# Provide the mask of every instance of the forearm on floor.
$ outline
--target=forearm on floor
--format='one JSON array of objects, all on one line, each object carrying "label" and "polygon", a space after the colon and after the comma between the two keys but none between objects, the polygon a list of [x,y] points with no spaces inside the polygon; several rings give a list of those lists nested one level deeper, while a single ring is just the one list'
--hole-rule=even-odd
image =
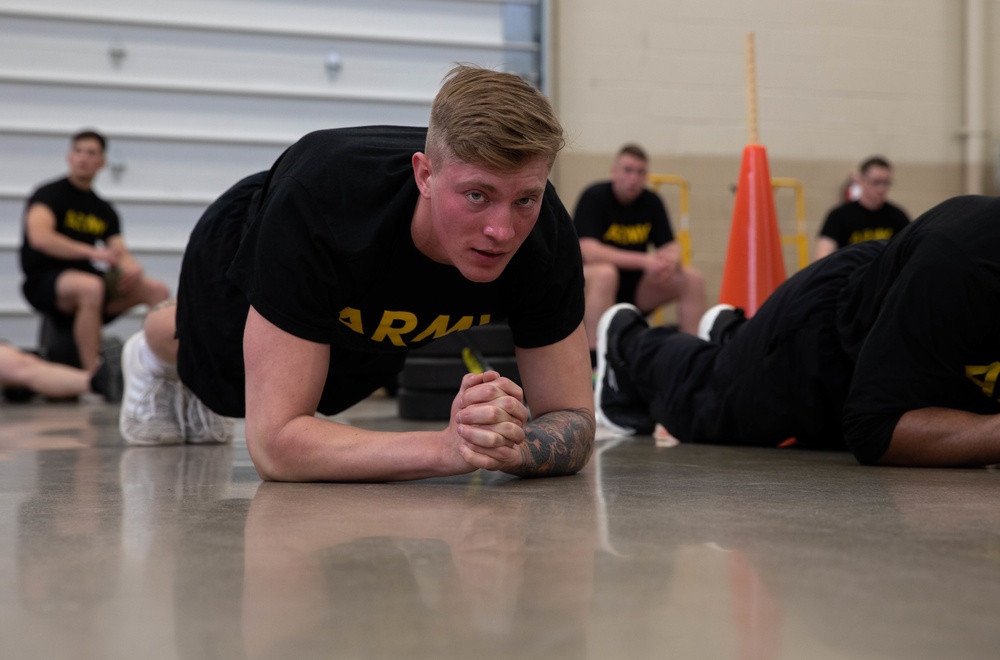
[{"label": "forearm on floor", "polygon": [[553,411],[542,415],[526,424],[526,441],[520,446],[524,459],[522,465],[508,472],[523,477],[538,477],[574,474],[585,466],[593,450],[596,425],[593,413],[586,409],[569,409]]},{"label": "forearm on floor", "polygon": [[436,432],[382,432],[368,430],[310,416],[303,416],[292,420],[277,432],[270,434],[255,434],[248,425],[247,441],[254,464],[261,478],[268,481],[313,482],[403,481],[464,472],[457,463],[449,464],[442,458],[441,443]]},{"label": "forearm on floor", "polygon": [[980,466],[1000,463],[1000,415],[982,415],[959,410],[942,408],[926,408],[906,412],[900,419],[895,428],[888,448],[878,462],[883,465],[926,467],[947,467]]}]

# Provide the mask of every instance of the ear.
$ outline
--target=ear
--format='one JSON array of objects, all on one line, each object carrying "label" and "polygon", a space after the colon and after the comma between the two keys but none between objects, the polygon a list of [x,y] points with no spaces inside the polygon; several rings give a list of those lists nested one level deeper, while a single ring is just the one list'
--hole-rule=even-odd
[{"label": "ear", "polygon": [[429,199],[431,194],[432,165],[428,157],[423,152],[415,152],[412,158],[412,167],[414,172],[415,180],[422,196]]}]

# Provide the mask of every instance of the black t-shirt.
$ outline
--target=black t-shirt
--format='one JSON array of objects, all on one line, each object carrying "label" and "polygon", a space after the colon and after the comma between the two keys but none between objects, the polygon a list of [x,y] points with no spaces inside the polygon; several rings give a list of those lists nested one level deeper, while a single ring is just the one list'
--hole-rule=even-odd
[{"label": "black t-shirt", "polygon": [[996,388],[1000,365],[1000,217],[1000,198],[967,196],[951,199],[933,208],[899,234],[871,264],[855,273],[842,293],[838,313],[838,327],[846,353],[857,362],[845,409],[845,438],[849,447],[862,462],[874,462],[885,452],[899,418],[907,411],[929,407],[942,407],[982,414],[1000,414],[1000,388]]},{"label": "black t-shirt", "polygon": [[[30,197],[24,211],[38,202],[49,207],[56,218],[56,231],[72,239],[93,245],[99,240],[104,241],[120,233],[119,218],[112,206],[91,191],[83,191],[75,187],[66,177],[39,187]],[[67,260],[54,258],[32,248],[28,241],[25,228],[20,255],[22,268],[27,278],[49,271],[71,268],[92,271],[93,267],[88,260]]]},{"label": "black t-shirt", "polygon": [[603,243],[619,248],[642,252],[646,251],[650,243],[658,247],[674,240],[666,208],[659,196],[648,189],[642,191],[639,197],[629,205],[623,205],[615,198],[610,181],[590,185],[581,195],[574,212],[574,221],[577,233],[581,237],[595,238]]},{"label": "black t-shirt", "polygon": [[551,184],[547,184],[536,226],[499,278],[487,284],[466,280],[456,268],[434,262],[415,249],[409,230],[419,194],[411,166],[412,154],[425,148],[426,129],[382,126],[318,131],[306,136],[287,150],[272,167],[254,204],[242,242],[229,270],[229,279],[244,292],[251,305],[274,325],[289,333],[308,340],[359,352],[397,352],[416,347],[450,332],[490,322],[508,321],[517,346],[528,348],[547,345],[565,338],[581,323],[584,311],[582,268],[578,242],[571,221]]},{"label": "black t-shirt", "polygon": [[879,209],[873,211],[865,207],[857,201],[849,201],[835,208],[829,213],[820,231],[820,236],[829,238],[835,241],[839,247],[872,240],[890,239],[909,224],[909,218],[903,210],[886,201]]}]

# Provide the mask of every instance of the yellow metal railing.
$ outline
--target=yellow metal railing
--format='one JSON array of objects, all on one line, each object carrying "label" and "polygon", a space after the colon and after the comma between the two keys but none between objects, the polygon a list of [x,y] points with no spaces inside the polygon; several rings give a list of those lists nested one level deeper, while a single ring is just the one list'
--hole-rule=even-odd
[{"label": "yellow metal railing", "polygon": [[790,235],[781,234],[782,245],[792,245],[797,247],[798,253],[798,265],[799,269],[805,268],[809,263],[808,242],[805,227],[805,198],[803,184],[797,179],[785,177],[774,177],[771,181],[772,189],[787,188],[793,189],[795,195],[796,217],[795,233]]},{"label": "yellow metal railing", "polygon": [[689,267],[692,262],[692,249],[691,245],[689,211],[690,197],[690,184],[686,179],[678,175],[668,174],[649,174],[647,181],[651,189],[659,195],[661,185],[675,185],[679,187],[680,196],[679,201],[679,215],[677,223],[678,232],[676,237],[681,249],[682,265]]},{"label": "yellow metal railing", "polygon": [[[668,185],[678,186],[679,192],[679,215],[677,223],[678,230],[676,238],[681,248],[682,265],[689,267],[692,263],[692,251],[689,210],[690,202],[690,184],[684,177],[672,174],[650,174],[647,180],[651,189],[659,195],[661,186]],[[791,234],[781,234],[782,245],[791,245],[797,248],[799,269],[805,268],[809,263],[808,240],[805,227],[806,219],[804,188],[800,180],[788,177],[774,177],[771,181],[772,189],[776,191],[782,188],[791,188],[795,196],[795,231]]]},{"label": "yellow metal railing", "polygon": [[[679,187],[679,215],[677,221],[677,231],[676,238],[681,250],[681,262],[683,266],[690,267],[692,263],[692,248],[691,244],[689,210],[690,200],[690,184],[686,179],[678,175],[668,174],[650,174],[647,179],[648,186],[657,194],[661,194],[660,187],[666,185],[673,185]],[[652,325],[661,327],[665,321],[663,306],[653,312]]]}]

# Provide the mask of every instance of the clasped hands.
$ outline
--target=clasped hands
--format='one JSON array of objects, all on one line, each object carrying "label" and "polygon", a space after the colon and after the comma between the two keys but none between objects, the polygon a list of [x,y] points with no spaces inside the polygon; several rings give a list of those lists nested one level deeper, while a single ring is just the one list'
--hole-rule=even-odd
[{"label": "clasped hands", "polygon": [[448,431],[455,437],[458,452],[471,469],[506,470],[520,466],[523,461],[522,445],[526,440],[524,428],[529,416],[521,387],[493,370],[480,374],[468,374],[463,377],[461,387],[452,404],[451,421]]}]

